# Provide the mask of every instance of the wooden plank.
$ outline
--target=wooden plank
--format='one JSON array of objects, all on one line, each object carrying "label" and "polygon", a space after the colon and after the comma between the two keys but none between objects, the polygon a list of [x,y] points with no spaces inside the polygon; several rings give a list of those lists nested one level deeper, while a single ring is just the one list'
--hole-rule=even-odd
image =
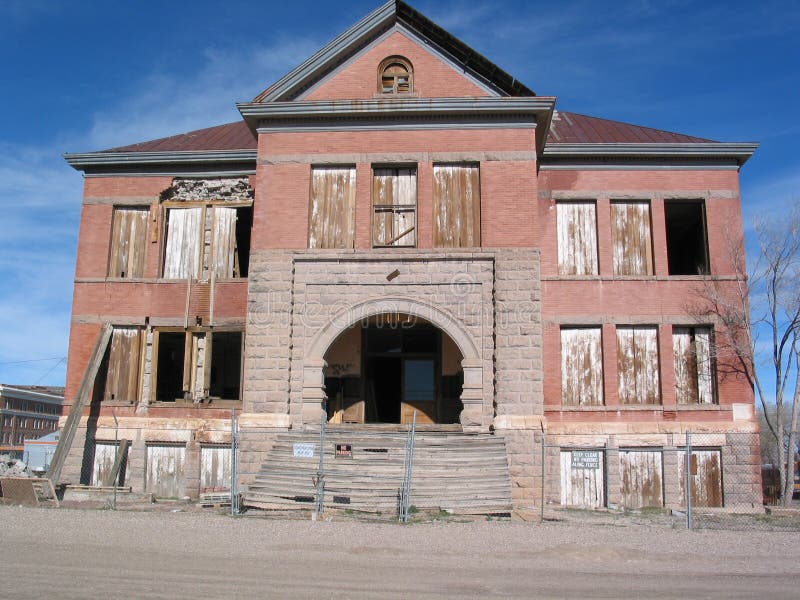
[{"label": "wooden plank", "polygon": [[103,401],[127,401],[133,403],[138,400],[140,354],[142,350],[141,341],[141,329],[134,327],[115,327],[113,331],[110,346],[106,384],[103,397]]},{"label": "wooden plank", "polygon": [[186,449],[184,445],[161,445],[153,444],[146,447],[146,480],[145,491],[154,494],[160,498],[178,498],[183,496],[182,483]]},{"label": "wooden plank", "polygon": [[635,509],[649,507],[663,507],[663,474],[662,451],[628,450],[619,450],[619,460],[622,507]]},{"label": "wooden plank", "polygon": [[675,393],[678,404],[712,404],[714,400],[711,347],[711,330],[707,327],[682,327],[674,326],[673,331],[673,350],[675,381]]},{"label": "wooden plank", "polygon": [[[573,468],[572,463],[572,450],[562,450],[560,456],[561,478],[561,505],[583,508],[599,508],[605,506],[605,490],[603,460],[596,469],[586,468]],[[602,453],[602,449],[597,449],[597,453]]]},{"label": "wooden plank", "polygon": [[612,202],[611,207],[613,266],[614,275],[625,276],[648,276],[653,274],[652,247],[650,219],[650,208],[648,202]]},{"label": "wooden plank", "polygon": [[112,326],[106,323],[101,330],[80,384],[63,429],[60,435],[58,444],[46,476],[54,484],[58,483],[64,463],[73,443],[83,409],[87,404],[93,389],[98,370],[102,362],[112,334]]},{"label": "wooden plank", "polygon": [[144,272],[149,208],[114,208],[108,276],[113,277],[144,277]]},{"label": "wooden plank", "polygon": [[[708,450],[693,450],[691,458],[691,472],[690,481],[692,493],[692,507],[720,507],[724,506],[722,479],[721,451],[714,449]],[[678,451],[679,473],[679,484],[682,506],[686,506],[686,451]]]},{"label": "wooden plank", "polygon": [[355,167],[314,167],[312,170],[311,193],[309,215],[309,248],[330,248],[345,249],[354,247],[356,172]]},{"label": "wooden plank", "polygon": [[210,267],[214,275],[218,278],[232,278],[236,276],[234,269],[235,265],[236,245],[236,232],[237,210],[229,207],[213,206],[212,227],[213,233],[211,237],[212,258]]},{"label": "wooden plank", "polygon": [[475,165],[459,165],[434,165],[434,185],[433,196],[434,214],[433,243],[434,247],[471,247],[480,245],[480,188],[479,167]]},{"label": "wooden plank", "polygon": [[643,327],[617,327],[618,392],[620,404],[660,404],[659,360],[657,327],[651,326]]},{"label": "wooden plank", "polygon": [[595,202],[558,202],[557,207],[557,242],[559,275],[598,275],[597,237],[596,232],[596,207]]},{"label": "wooden plank", "polygon": [[165,244],[165,254],[163,276],[168,279],[177,279],[196,278],[200,276],[203,235],[204,228],[203,223],[204,208],[200,207],[194,208],[177,208],[168,210],[167,238]]},{"label": "wooden plank", "polygon": [[561,367],[562,389],[562,405],[603,405],[603,376],[601,327],[590,327],[588,328],[561,328]]}]

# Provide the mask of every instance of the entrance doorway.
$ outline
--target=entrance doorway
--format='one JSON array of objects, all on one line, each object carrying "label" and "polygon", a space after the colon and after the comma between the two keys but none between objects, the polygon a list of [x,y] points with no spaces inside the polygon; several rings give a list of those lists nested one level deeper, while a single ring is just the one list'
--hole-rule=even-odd
[{"label": "entrance doorway", "polygon": [[460,399],[463,380],[460,363],[462,355],[447,335],[427,321],[396,316],[388,323],[375,318],[358,326],[359,331],[348,330],[339,337],[326,354],[326,387],[329,421],[336,423],[373,424],[405,424],[412,422],[415,410],[419,424],[458,424],[462,405]]}]

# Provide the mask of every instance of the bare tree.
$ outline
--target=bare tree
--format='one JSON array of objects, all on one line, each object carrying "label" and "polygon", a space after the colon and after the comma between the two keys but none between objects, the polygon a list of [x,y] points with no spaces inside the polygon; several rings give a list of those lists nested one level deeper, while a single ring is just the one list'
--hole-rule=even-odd
[{"label": "bare tree", "polygon": [[[768,433],[767,439],[773,444],[780,474],[781,493],[784,506],[791,501],[795,476],[795,456],[798,439],[798,412],[800,408],[800,286],[800,203],[796,203],[781,221],[755,220],[755,229],[758,245],[758,253],[749,272],[745,265],[745,251],[741,234],[729,231],[726,236],[729,256],[735,279],[705,279],[697,294],[698,300],[689,310],[696,318],[717,323],[719,335],[714,346],[718,372],[723,376],[743,376],[753,388],[759,400]],[[769,368],[758,369],[763,364]]]}]

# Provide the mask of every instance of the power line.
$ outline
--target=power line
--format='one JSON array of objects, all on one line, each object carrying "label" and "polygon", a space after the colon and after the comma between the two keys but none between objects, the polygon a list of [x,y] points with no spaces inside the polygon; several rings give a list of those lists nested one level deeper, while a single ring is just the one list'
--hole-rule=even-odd
[{"label": "power line", "polygon": [[65,358],[62,358],[52,367],[41,377],[33,384],[37,385],[44,379],[53,371],[63,362],[65,361]]},{"label": "power line", "polygon": [[34,359],[18,361],[0,362],[0,365],[9,365],[29,363],[56,360],[62,361],[66,359],[66,357],[50,357],[52,358]]}]

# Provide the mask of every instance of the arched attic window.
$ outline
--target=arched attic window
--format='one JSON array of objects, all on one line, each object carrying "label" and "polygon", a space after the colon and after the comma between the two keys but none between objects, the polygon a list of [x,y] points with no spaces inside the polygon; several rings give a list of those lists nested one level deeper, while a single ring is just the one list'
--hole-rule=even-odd
[{"label": "arched attic window", "polygon": [[378,92],[381,94],[407,94],[413,92],[413,69],[410,61],[400,56],[392,56],[383,60],[379,66],[378,77]]}]

